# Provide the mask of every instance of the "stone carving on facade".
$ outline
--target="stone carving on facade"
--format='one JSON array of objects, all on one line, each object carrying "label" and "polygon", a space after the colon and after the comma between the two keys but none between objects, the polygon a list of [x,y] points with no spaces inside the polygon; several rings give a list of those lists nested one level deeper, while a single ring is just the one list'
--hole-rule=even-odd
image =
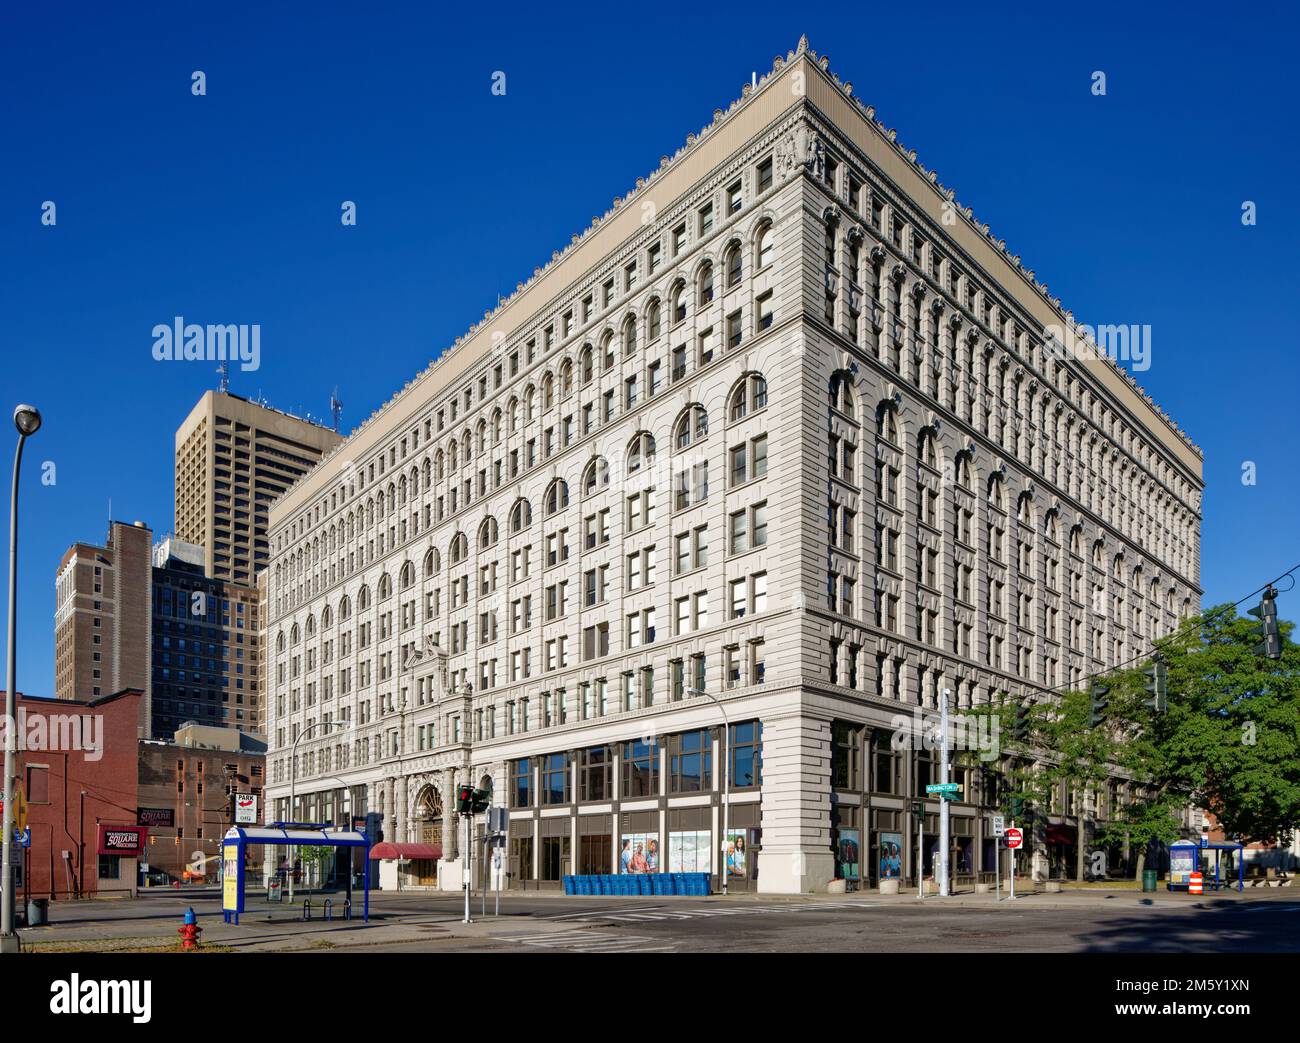
[{"label": "stone carving on facade", "polygon": [[825,179],[825,146],[820,137],[801,123],[777,143],[774,153],[775,174],[782,179],[794,174],[801,166],[817,179]]}]

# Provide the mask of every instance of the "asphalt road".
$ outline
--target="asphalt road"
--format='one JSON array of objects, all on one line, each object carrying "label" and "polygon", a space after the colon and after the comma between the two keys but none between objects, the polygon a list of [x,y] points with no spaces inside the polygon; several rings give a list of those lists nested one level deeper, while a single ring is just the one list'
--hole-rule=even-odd
[{"label": "asphalt road", "polygon": [[[679,903],[629,900],[509,898],[511,915],[482,923],[488,937],[431,939],[417,943],[367,947],[371,951],[419,952],[424,951],[677,952],[868,952],[1237,952],[1241,951],[1300,952],[1300,898],[1289,900],[1152,902],[1127,894],[1107,904],[1082,899],[1080,907],[1037,905],[1038,896],[996,906],[992,901],[943,907],[936,900],[912,901],[858,899]],[[435,903],[458,921],[460,904],[439,898]],[[554,930],[538,931],[541,920],[553,925]]]},{"label": "asphalt road", "polygon": [[[461,925],[463,903],[459,896],[421,893],[372,895],[372,923],[385,929],[374,933],[354,922],[347,930],[329,930],[329,952],[728,952],[918,953],[931,952],[1300,952],[1300,896],[1281,891],[1261,896],[1233,897],[1143,896],[1135,892],[1100,895],[1033,895],[997,906],[992,896],[963,896],[943,905],[939,899],[845,897],[664,899],[508,894],[502,898],[502,917],[480,918],[477,898],[473,910],[477,923],[468,930]],[[190,904],[204,923],[220,922],[219,898],[211,892],[154,893],[134,900],[52,904],[50,937],[122,936],[172,930]],[[254,906],[245,914],[251,927],[271,915],[285,930],[295,926],[292,911],[282,906]]]}]

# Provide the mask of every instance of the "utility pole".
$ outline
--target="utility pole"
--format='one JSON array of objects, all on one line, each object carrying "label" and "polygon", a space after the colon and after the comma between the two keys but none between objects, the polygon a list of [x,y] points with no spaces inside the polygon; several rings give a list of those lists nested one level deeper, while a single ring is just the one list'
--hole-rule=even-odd
[{"label": "utility pole", "polygon": [[[940,794],[939,884],[938,892],[941,897],[950,896],[949,877],[950,845],[950,796],[945,792]],[[949,705],[950,689],[945,688],[940,692],[942,701],[940,722],[941,742],[941,782],[947,784],[950,780],[949,725]]]}]

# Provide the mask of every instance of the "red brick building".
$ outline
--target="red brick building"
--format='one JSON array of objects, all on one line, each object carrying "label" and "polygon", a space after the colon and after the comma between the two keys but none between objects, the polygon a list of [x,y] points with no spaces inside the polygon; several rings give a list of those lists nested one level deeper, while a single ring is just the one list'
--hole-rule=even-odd
[{"label": "red brick building", "polygon": [[135,893],[139,846],[147,841],[147,831],[137,825],[139,746],[137,736],[144,693],[135,687],[81,702],[17,694],[16,719],[19,781],[26,799],[30,844],[16,873],[19,899],[85,897]]}]

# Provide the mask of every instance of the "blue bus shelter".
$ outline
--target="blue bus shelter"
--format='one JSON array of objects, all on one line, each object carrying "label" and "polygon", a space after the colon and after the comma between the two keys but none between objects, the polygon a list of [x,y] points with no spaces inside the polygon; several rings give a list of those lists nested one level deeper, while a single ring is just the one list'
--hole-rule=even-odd
[{"label": "blue bus shelter", "polygon": [[1175,889],[1185,890],[1189,887],[1191,873],[1200,869],[1201,852],[1214,852],[1214,879],[1203,878],[1203,888],[1216,890],[1232,887],[1231,881],[1221,873],[1222,851],[1234,852],[1235,857],[1238,892],[1244,890],[1244,845],[1236,842],[1211,842],[1203,839],[1178,841],[1169,845],[1169,869],[1166,888],[1171,891]]},{"label": "blue bus shelter", "polygon": [[[223,920],[237,925],[245,903],[245,851],[250,846],[280,845],[289,847],[300,846],[320,846],[349,849],[362,848],[364,853],[363,898],[363,920],[368,923],[369,866],[370,841],[364,832],[338,829],[319,824],[276,823],[265,827],[233,827],[225,833],[222,843],[223,883]],[[351,893],[351,874],[349,874],[349,897]]]}]

